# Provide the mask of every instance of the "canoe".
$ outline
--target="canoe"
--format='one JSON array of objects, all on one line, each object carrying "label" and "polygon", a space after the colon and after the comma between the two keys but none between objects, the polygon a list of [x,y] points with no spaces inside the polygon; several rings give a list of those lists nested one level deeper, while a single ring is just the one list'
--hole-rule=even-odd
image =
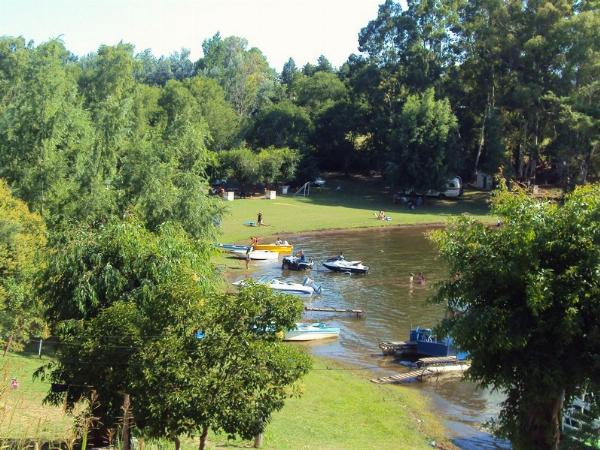
[{"label": "canoe", "polygon": [[284,341],[308,341],[326,339],[335,338],[339,337],[340,331],[340,327],[331,327],[323,323],[296,323],[295,329],[289,331],[285,334]]},{"label": "canoe", "polygon": [[255,250],[264,250],[276,252],[281,253],[292,253],[293,249],[293,246],[289,244],[281,244],[272,243],[268,244],[255,244],[254,247]]},{"label": "canoe", "polygon": [[[279,254],[276,252],[260,250],[254,250],[249,253],[250,259],[253,260],[265,260],[278,259]],[[239,259],[246,259],[247,250],[229,250],[229,252],[235,257]]]}]

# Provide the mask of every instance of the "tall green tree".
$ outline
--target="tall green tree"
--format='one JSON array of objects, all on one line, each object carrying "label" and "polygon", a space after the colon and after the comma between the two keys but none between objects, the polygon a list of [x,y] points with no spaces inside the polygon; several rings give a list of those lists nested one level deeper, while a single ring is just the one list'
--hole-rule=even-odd
[{"label": "tall green tree", "polygon": [[[82,397],[93,400],[92,391],[81,386],[89,386],[97,396],[97,403],[92,403],[93,415],[99,419],[93,426],[92,437],[95,445],[106,445],[108,431],[118,426],[124,394],[130,394],[135,418],[143,422],[145,417],[136,415],[136,409],[144,410],[144,392],[135,390],[141,369],[151,374],[158,370],[159,360],[143,359],[144,352],[163,342],[176,342],[173,352],[195,340],[205,300],[216,286],[216,274],[210,262],[213,246],[192,238],[178,225],[164,224],[156,234],[145,229],[142,222],[131,217],[123,221],[113,220],[97,231],[81,227],[67,232],[55,250],[43,275],[39,291],[48,307],[48,315],[60,340],[56,359],[41,369],[39,373],[53,382],[70,385],[66,393],[50,392],[47,400],[71,407]],[[143,368],[138,364],[145,361]]]},{"label": "tall green tree", "polygon": [[46,229],[43,220],[39,214],[31,212],[24,202],[13,197],[9,187],[5,181],[0,179],[0,328],[3,339],[3,351],[8,351],[11,347],[18,349],[33,335],[45,334],[45,326],[43,305],[35,291],[35,277],[39,270],[43,269],[45,261]]},{"label": "tall green tree", "polygon": [[34,211],[39,211],[51,223],[60,222],[69,212],[77,198],[81,186],[85,181],[84,165],[91,152],[93,133],[88,113],[83,110],[69,54],[60,41],[54,40],[35,47],[12,44],[11,38],[3,38],[1,47],[5,52],[0,59],[4,68],[0,76],[0,97],[3,101],[0,107],[0,175],[10,183],[18,197],[26,201]]},{"label": "tall green tree", "polygon": [[261,105],[268,101],[273,90],[276,77],[275,71],[269,67],[267,60],[260,50],[255,47],[248,49],[248,43],[245,39],[232,36],[223,39],[218,32],[211,38],[204,41],[202,46],[204,55],[197,63],[197,69],[198,73],[216,80],[224,90],[227,98],[241,117],[247,117],[254,113]]},{"label": "tall green tree", "polygon": [[[283,408],[284,400],[295,393],[290,389],[310,368],[310,357],[301,350],[282,343],[278,334],[292,327],[301,314],[303,304],[296,298],[275,294],[266,287],[253,285],[243,289],[239,294],[226,294],[213,297],[207,302],[204,315],[198,325],[203,337],[183,346],[173,341],[157,341],[143,350],[138,363],[140,368],[134,390],[144,399],[139,412],[140,426],[151,436],[162,436],[167,428],[173,436],[184,432],[200,434],[200,450],[205,448],[209,429],[248,439],[264,431],[273,412]],[[157,368],[151,372],[145,368],[150,364]],[[165,390],[171,394],[165,399]]]},{"label": "tall green tree", "polygon": [[560,417],[564,402],[585,390],[600,394],[600,365],[597,358],[600,353],[600,330],[597,319],[600,314],[600,279],[597,274],[600,261],[600,185],[591,185],[577,189],[558,204],[535,199],[522,192],[498,191],[493,199],[493,211],[502,221],[502,226],[491,228],[465,216],[454,220],[448,228],[434,233],[433,238],[449,268],[448,280],[443,282],[434,299],[456,312],[442,322],[442,332],[451,334],[460,348],[469,352],[472,364],[466,375],[479,384],[506,392],[506,396],[497,423],[496,431],[511,440],[515,449],[557,449],[560,437]]},{"label": "tall green tree", "polygon": [[421,193],[431,189],[440,191],[453,169],[459,166],[461,155],[457,133],[457,121],[447,99],[436,100],[433,89],[429,89],[422,95],[410,95],[403,108],[400,118],[400,127],[394,135],[396,143],[392,145],[391,161],[387,169],[388,175],[395,185],[403,188],[414,189]]}]

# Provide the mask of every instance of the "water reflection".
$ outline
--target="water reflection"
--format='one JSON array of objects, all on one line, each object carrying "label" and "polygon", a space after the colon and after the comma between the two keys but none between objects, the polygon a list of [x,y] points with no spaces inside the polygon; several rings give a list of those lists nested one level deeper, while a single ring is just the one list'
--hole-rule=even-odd
[{"label": "water reflection", "polygon": [[[376,375],[397,373],[401,368],[393,358],[383,358],[377,344],[382,340],[406,340],[411,328],[417,326],[432,327],[444,316],[444,307],[427,302],[435,286],[447,273],[432,244],[425,236],[429,229],[418,227],[367,230],[359,232],[338,232],[312,235],[280,236],[294,243],[294,251],[302,250],[315,260],[315,269],[308,273],[323,290],[321,295],[305,300],[306,304],[347,309],[361,309],[367,312],[362,320],[351,315],[310,312],[305,314],[306,321],[325,321],[341,328],[341,336],[337,341],[309,345],[311,352],[340,360],[373,371]],[[414,389],[422,389],[433,401],[436,409],[447,417],[450,428],[456,436],[460,448],[497,448],[488,434],[479,430],[478,425],[497,413],[498,398],[478,389],[472,384],[455,380],[445,382],[414,384]],[[360,260],[371,268],[368,275],[335,273],[324,268],[320,262],[341,252],[349,260]],[[292,271],[281,271],[281,261],[253,263],[249,273],[240,274],[237,279],[249,274],[256,278],[264,276],[279,277],[292,281],[301,282],[306,274]],[[426,282],[422,284],[409,275],[424,272]]]}]

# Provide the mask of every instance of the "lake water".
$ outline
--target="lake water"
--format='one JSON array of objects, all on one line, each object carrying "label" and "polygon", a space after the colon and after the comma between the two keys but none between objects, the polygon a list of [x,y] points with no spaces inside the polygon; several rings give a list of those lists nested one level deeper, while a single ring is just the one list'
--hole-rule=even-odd
[{"label": "lake water", "polygon": [[[390,227],[356,232],[337,232],[310,235],[280,236],[294,244],[294,251],[302,250],[315,261],[315,269],[306,273],[281,270],[281,261],[252,261],[250,271],[236,274],[236,280],[250,275],[255,278],[266,276],[301,282],[307,274],[322,288],[322,294],[305,300],[305,304],[316,307],[324,306],[345,309],[362,309],[367,313],[361,320],[349,314],[305,313],[305,321],[323,321],[341,328],[340,338],[334,341],[307,344],[312,353],[336,359],[358,369],[370,371],[376,376],[385,376],[405,370],[394,358],[382,356],[378,343],[383,340],[408,340],[409,329],[416,326],[433,327],[444,315],[444,307],[427,302],[436,283],[446,276],[444,264],[438,259],[434,246],[426,237],[427,229],[419,227],[395,228]],[[410,384],[411,388],[422,390],[432,401],[434,407],[443,415],[457,445],[465,449],[499,448],[500,444],[480,429],[480,424],[497,413],[500,397],[476,388],[473,384],[453,379],[444,381]],[[360,260],[371,268],[367,275],[334,273],[324,268],[320,262],[341,252],[349,260]],[[408,275],[412,273],[424,272],[426,283],[410,282]]]}]

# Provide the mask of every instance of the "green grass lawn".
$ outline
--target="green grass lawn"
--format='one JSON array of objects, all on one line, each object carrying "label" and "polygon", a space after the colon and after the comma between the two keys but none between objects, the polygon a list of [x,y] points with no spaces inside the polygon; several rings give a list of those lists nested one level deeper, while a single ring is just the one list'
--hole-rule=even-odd
[{"label": "green grass lawn", "polygon": [[[267,200],[263,198],[237,199],[232,202],[225,202],[227,209],[222,225],[221,242],[247,242],[250,236],[271,236],[278,235],[285,239],[287,234],[309,231],[332,229],[346,229],[368,227],[385,227],[403,225],[444,223],[451,217],[466,213],[485,221],[492,221],[487,202],[490,193],[475,191],[467,191],[459,200],[427,198],[424,206],[409,211],[406,206],[392,203],[391,194],[382,187],[380,180],[356,178],[329,178],[325,188],[312,188],[310,197],[294,196],[278,196],[276,200]],[[248,221],[256,221],[259,210],[263,213],[263,220],[267,226],[259,227],[250,227],[243,224]],[[392,218],[391,222],[376,220],[375,213],[381,209]]]},{"label": "green grass lawn", "polygon": [[[414,390],[399,386],[374,385],[368,381],[368,371],[353,371],[326,360],[317,359],[313,370],[303,381],[302,397],[288,400],[284,408],[274,415],[272,422],[267,426],[262,448],[276,450],[317,449],[321,450],[406,449],[430,449],[432,441],[444,444],[443,448],[454,448],[444,438],[445,431],[424,398]],[[250,442],[228,441],[223,435],[210,437],[209,449],[250,447]],[[197,440],[187,440],[185,447],[191,449],[197,447]]]},{"label": "green grass lawn", "polygon": [[[66,414],[62,408],[43,404],[43,399],[49,388],[49,384],[41,381],[32,379],[33,372],[48,360],[25,354],[8,353],[5,357],[0,356],[0,439],[31,440],[67,440],[73,438],[73,422],[72,417]],[[15,390],[11,386],[11,381],[13,377],[17,378],[18,386]]]},{"label": "green grass lawn", "polygon": [[[300,388],[302,395],[288,400],[284,408],[275,414],[265,433],[263,449],[293,449],[422,449],[431,448],[431,441],[445,444],[443,448],[453,448],[444,439],[444,430],[422,396],[413,390],[397,386],[383,386],[370,383],[366,372],[353,370],[323,359],[315,359],[314,369],[302,382]],[[65,441],[73,437],[73,419],[60,408],[43,404],[42,400],[49,387],[47,383],[32,380],[32,374],[45,361],[33,356],[18,354],[9,354],[0,361],[3,375],[0,396],[0,439]],[[251,443],[244,441],[228,441],[224,435],[210,435],[209,449],[250,447]],[[165,442],[147,442],[146,449],[171,448],[172,444]],[[182,441],[184,449],[196,449],[199,440],[187,438]],[[20,384],[17,389],[10,389],[10,379],[16,376]]]}]

